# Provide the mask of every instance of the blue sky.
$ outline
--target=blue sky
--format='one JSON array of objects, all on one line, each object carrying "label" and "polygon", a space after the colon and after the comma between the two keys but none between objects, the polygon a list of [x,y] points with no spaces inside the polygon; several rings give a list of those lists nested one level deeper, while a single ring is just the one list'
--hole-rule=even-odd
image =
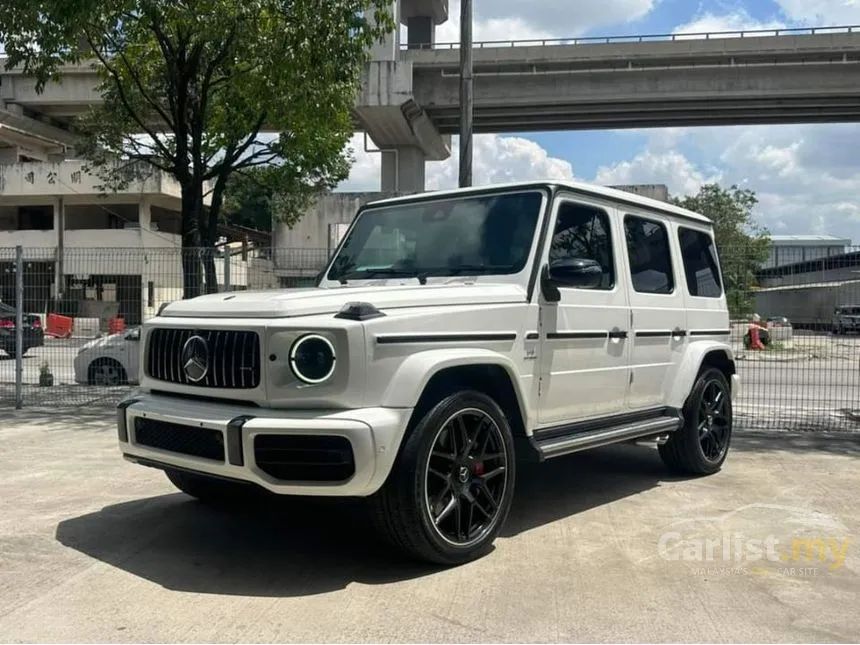
[{"label": "blue sky", "polygon": [[[849,237],[860,246],[860,166],[853,152],[860,142],[860,124],[826,125],[747,126],[519,134],[515,136],[484,135],[475,138],[475,183],[544,177],[569,177],[601,183],[667,183],[672,194],[694,193],[702,182],[738,183],[755,190],[760,200],[755,217],[775,234],[830,234]],[[475,0],[475,40],[486,40],[672,33],[848,25],[860,25],[860,0],[542,0],[538,3],[515,0]],[[378,190],[378,155],[364,155],[362,139],[354,140],[357,160],[351,177],[340,189]],[[457,157],[456,149],[450,160],[427,164],[428,188],[455,186]],[[458,40],[459,2],[450,0],[449,22],[439,27],[436,40],[444,43]]]}]

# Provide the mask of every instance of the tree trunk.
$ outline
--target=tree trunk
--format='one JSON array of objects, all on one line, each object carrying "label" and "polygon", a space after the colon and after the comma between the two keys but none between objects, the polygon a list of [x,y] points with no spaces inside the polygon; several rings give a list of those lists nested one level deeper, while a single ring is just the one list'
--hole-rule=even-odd
[{"label": "tree trunk", "polygon": [[[215,293],[219,291],[216,271],[214,247],[218,238],[218,226],[226,182],[225,176],[218,176],[213,188],[212,197],[205,222],[201,227],[203,243],[206,248],[203,262],[206,279],[206,293]],[[203,193],[201,185],[200,196],[200,203],[201,213],[205,212],[203,205]]]},{"label": "tree trunk", "polygon": [[215,251],[212,245],[207,245],[203,250],[202,255],[205,278],[205,289],[207,294],[218,293],[219,289],[218,280],[215,262]]},{"label": "tree trunk", "polygon": [[199,254],[201,244],[200,231],[198,226],[197,197],[194,186],[182,186],[181,220],[182,224],[182,261],[183,283],[183,297],[187,299],[196,297],[201,294],[201,276]]}]

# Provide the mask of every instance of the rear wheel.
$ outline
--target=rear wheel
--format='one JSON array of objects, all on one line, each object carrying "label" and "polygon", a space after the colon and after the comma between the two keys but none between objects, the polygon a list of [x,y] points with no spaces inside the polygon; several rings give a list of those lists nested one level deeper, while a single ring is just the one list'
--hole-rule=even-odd
[{"label": "rear wheel", "polygon": [[684,474],[709,475],[719,471],[727,456],[732,434],[733,415],[730,386],[725,376],[719,369],[708,367],[700,373],[683,408],[684,425],[672,434],[667,442],[659,447],[659,453],[665,464],[671,471]]},{"label": "rear wheel", "polygon": [[174,486],[184,493],[208,504],[221,506],[235,504],[247,499],[253,491],[253,487],[244,483],[229,481],[222,479],[179,470],[166,469],[165,474]]},{"label": "rear wheel", "polygon": [[445,565],[456,565],[479,558],[488,552],[507,517],[513,496],[515,477],[515,461],[513,437],[505,415],[493,399],[478,391],[460,391],[447,396],[424,415],[407,436],[397,462],[383,488],[370,499],[375,525],[391,543],[413,557]]}]

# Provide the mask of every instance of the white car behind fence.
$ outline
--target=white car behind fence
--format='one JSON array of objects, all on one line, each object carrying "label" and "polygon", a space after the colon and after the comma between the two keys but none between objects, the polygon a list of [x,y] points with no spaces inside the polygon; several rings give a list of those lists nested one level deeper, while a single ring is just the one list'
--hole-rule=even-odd
[{"label": "white car behind fence", "polygon": [[139,353],[140,327],[135,327],[118,334],[103,336],[88,342],[80,348],[74,360],[75,382],[82,384],[89,385],[114,386],[139,383]]}]

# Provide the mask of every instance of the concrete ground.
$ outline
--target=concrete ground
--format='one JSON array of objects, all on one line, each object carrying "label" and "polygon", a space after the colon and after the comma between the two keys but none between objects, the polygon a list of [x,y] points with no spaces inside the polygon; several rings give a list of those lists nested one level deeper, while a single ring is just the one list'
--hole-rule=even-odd
[{"label": "concrete ground", "polygon": [[[860,640],[860,541],[860,436],[848,433],[761,433],[739,430],[723,472],[708,478],[686,480],[668,477],[652,447],[620,446],[555,460],[520,474],[513,512],[493,552],[479,561],[449,571],[408,563],[379,545],[354,505],[261,500],[261,507],[232,514],[207,508],[174,491],[161,472],[127,464],[118,455],[112,418],[40,416],[32,412],[0,413],[0,640],[18,642],[439,642],[602,642],[843,642]],[[823,560],[791,538],[821,540]],[[753,539],[770,546],[757,561]]]}]

